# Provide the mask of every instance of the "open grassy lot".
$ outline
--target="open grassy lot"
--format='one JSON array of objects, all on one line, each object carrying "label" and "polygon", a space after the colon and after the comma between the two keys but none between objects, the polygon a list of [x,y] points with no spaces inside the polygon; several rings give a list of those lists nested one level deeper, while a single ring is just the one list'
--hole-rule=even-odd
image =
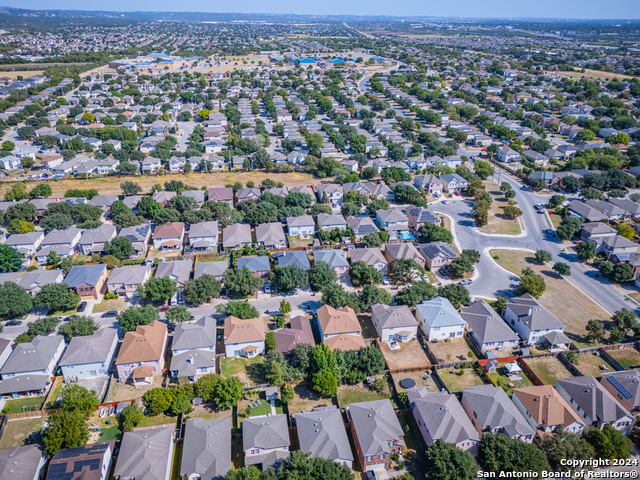
[{"label": "open grassy lot", "polygon": [[288,409],[290,414],[294,414],[298,413],[311,411],[314,407],[327,406],[332,405],[332,400],[328,398],[320,396],[317,392],[313,391],[307,384],[299,384],[294,387],[295,395],[294,399],[288,404]]},{"label": "open grassy lot", "polygon": [[0,440],[0,450],[2,450],[19,446],[24,445],[29,436],[40,431],[46,421],[46,417],[39,417],[37,418],[31,418],[8,421],[6,427]]},{"label": "open grassy lot", "polygon": [[621,349],[619,350],[613,350],[606,352],[610,355],[624,368],[628,370],[640,367],[640,352],[634,349]]},{"label": "open grassy lot", "polygon": [[153,388],[158,388],[162,386],[162,376],[154,376],[152,385],[139,388],[134,387],[130,380],[121,383],[116,381],[112,381],[108,397],[107,402],[117,402],[133,400],[144,395],[145,393]]},{"label": "open grassy lot", "polygon": [[97,313],[115,310],[116,311],[121,311],[125,309],[127,305],[124,300],[114,299],[108,300],[104,299],[99,303],[95,304],[93,308],[93,313]]},{"label": "open grassy lot", "polygon": [[411,341],[406,343],[400,343],[400,349],[391,349],[387,342],[380,342],[380,348],[385,358],[388,367],[390,371],[409,368],[420,368],[427,370],[431,365],[427,356],[421,344],[417,341]]},{"label": "open grassy lot", "polygon": [[[599,378],[603,372],[610,372],[616,370],[598,354],[588,353],[584,353],[576,355],[576,360],[574,363],[575,367],[584,375],[586,376],[590,375]],[[600,368],[602,367],[606,367],[606,369]]]},{"label": "open grassy lot", "polygon": [[341,385],[338,389],[338,393],[337,395],[341,408],[345,408],[348,404],[384,399],[390,399],[391,393],[388,384],[383,391],[379,392],[363,384],[358,384],[356,385]]},{"label": "open grassy lot", "polygon": [[547,357],[543,358],[525,358],[526,363],[540,380],[542,383],[555,386],[557,379],[568,378],[572,376],[572,375],[562,363],[555,357]]},{"label": "open grassy lot", "polygon": [[202,404],[194,407],[192,411],[184,418],[202,418],[206,420],[222,418],[230,418],[232,415],[232,410],[231,408],[223,410],[216,409],[213,404],[210,405],[206,404]]},{"label": "open grassy lot", "polygon": [[265,383],[264,370],[264,358],[261,356],[257,356],[252,359],[240,358],[226,358],[221,360],[221,371],[222,375],[227,376],[238,375],[245,378],[246,382],[250,385],[257,385]]},{"label": "open grassy lot", "polygon": [[169,416],[162,414],[152,416],[146,414],[138,426],[139,427],[147,427],[161,425],[170,424],[175,425],[177,421],[177,416]]},{"label": "open grassy lot", "polygon": [[44,70],[18,70],[16,71],[0,71],[0,77],[8,77],[16,80],[19,75],[25,79],[37,75],[41,75]]},{"label": "open grassy lot", "polygon": [[488,180],[483,181],[487,192],[491,195],[493,199],[488,216],[488,224],[478,229],[482,232],[489,234],[503,234],[516,235],[521,233],[521,229],[517,220],[512,220],[506,217],[503,212],[504,207],[508,205],[508,201],[504,195],[500,190],[498,184],[489,178]]},{"label": "open grassy lot", "polygon": [[[533,253],[521,251],[507,250],[491,250],[490,255],[500,266],[519,275],[524,267],[530,267],[537,273],[543,276],[547,287],[545,293],[540,297],[540,301],[548,310],[559,318],[565,325],[565,334],[580,347],[588,346],[585,327],[589,319],[606,319],[610,317],[603,309],[566,279],[561,278],[553,271],[549,265],[539,265],[535,263]],[[570,310],[565,307],[571,305]]]},{"label": "open grassy lot", "polygon": [[[263,416],[271,413],[271,403],[264,399],[260,399],[261,403],[253,408],[248,407],[247,416]],[[280,400],[276,400],[275,403],[276,414],[280,414],[283,413],[283,405]]]},{"label": "open grassy lot", "polygon": [[451,341],[440,341],[437,343],[429,342],[428,347],[439,363],[447,363],[463,361],[475,361],[477,358],[472,351],[465,338],[459,338]]},{"label": "open grassy lot", "polygon": [[41,409],[45,400],[45,396],[39,396],[37,397],[32,397],[22,398],[14,400],[7,400],[3,409],[3,413],[20,413],[28,411],[35,411]]},{"label": "open grassy lot", "polygon": [[477,374],[472,368],[460,369],[440,369],[437,373],[447,388],[452,393],[462,392],[466,387],[480,385],[485,383],[482,377]]},{"label": "open grassy lot", "polygon": [[[193,172],[179,174],[179,179],[188,185],[198,187],[222,187],[228,184],[232,184],[238,181],[244,185],[249,181],[253,181],[258,186],[264,179],[269,178],[277,182],[281,182],[290,188],[295,186],[310,185],[318,183],[310,174],[295,172],[286,173],[264,172],[230,172],[226,171],[204,174]],[[106,195],[123,194],[120,185],[126,179],[133,181],[141,186],[144,193],[149,193],[154,185],[158,183],[162,184],[176,178],[178,174],[167,174],[159,176],[146,175],[134,177],[126,177],[114,176],[79,179],[68,178],[56,180],[45,181],[52,187],[53,197],[62,197],[67,190],[74,188],[96,188],[101,194]],[[12,186],[8,184],[3,187],[3,194]],[[46,182],[29,182],[35,185]]]}]

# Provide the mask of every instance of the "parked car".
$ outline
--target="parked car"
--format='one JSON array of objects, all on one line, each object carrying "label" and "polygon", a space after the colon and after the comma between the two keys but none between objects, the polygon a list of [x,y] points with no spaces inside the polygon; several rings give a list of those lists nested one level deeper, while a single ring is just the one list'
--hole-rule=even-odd
[{"label": "parked car", "polygon": [[271,292],[270,287],[270,285],[268,284],[264,284],[264,289],[265,293],[269,293]]},{"label": "parked car", "polygon": [[7,321],[4,325],[9,327],[10,326],[20,326],[22,323],[22,321],[16,320],[9,320],[11,321]]},{"label": "parked car", "polygon": [[108,311],[104,313],[103,313],[101,317],[104,318],[110,318],[117,317],[118,313],[117,311]]},{"label": "parked car", "polygon": [[85,311],[87,306],[87,302],[85,301],[84,301],[80,303],[77,309],[77,312],[81,312],[80,313]]},{"label": "parked car", "polygon": [[170,307],[169,305],[164,305],[159,308],[159,312],[163,312],[167,311]]},{"label": "parked car", "polygon": [[462,285],[468,285],[472,283],[472,280],[470,279],[466,279],[459,282]]}]

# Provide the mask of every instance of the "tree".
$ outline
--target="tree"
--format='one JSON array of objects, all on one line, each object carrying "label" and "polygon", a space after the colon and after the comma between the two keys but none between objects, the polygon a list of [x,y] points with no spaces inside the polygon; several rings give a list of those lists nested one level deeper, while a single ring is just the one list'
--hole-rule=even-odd
[{"label": "tree", "polygon": [[495,171],[494,167],[488,162],[481,160],[477,160],[474,164],[474,170],[476,174],[483,180],[493,175]]},{"label": "tree", "polygon": [[128,180],[125,181],[120,184],[120,186],[124,196],[136,195],[139,194],[142,190],[142,189],[138,183]]},{"label": "tree", "polygon": [[427,243],[436,242],[453,243],[453,236],[450,231],[443,227],[439,227],[433,223],[428,222],[425,223],[419,228],[418,233],[420,240]]},{"label": "tree", "polygon": [[229,292],[239,297],[247,297],[254,294],[265,283],[260,277],[255,277],[247,267],[242,267],[235,270],[227,270],[224,275],[224,286]]},{"label": "tree", "polygon": [[630,439],[622,433],[609,425],[606,425],[603,430],[593,427],[589,428],[585,436],[586,440],[594,447],[597,455],[601,458],[612,460],[617,459],[625,459],[629,458],[633,445]]},{"label": "tree", "polygon": [[169,308],[166,312],[166,319],[174,323],[179,322],[188,322],[191,318],[191,314],[185,305],[177,305]]},{"label": "tree", "polygon": [[556,272],[562,276],[570,276],[571,272],[571,269],[569,264],[562,262],[555,262],[552,268]]},{"label": "tree", "polygon": [[591,259],[596,256],[596,248],[593,242],[585,241],[580,243],[576,246],[576,250],[578,258],[582,261],[586,261]]},{"label": "tree", "polygon": [[188,413],[192,411],[193,389],[190,384],[188,387],[180,385],[173,389],[173,399],[170,408],[170,412],[175,415],[184,414]]},{"label": "tree", "polygon": [[313,292],[321,291],[326,287],[337,282],[338,278],[334,269],[326,262],[316,262],[311,268],[309,284]]},{"label": "tree", "polygon": [[159,278],[155,277],[148,280],[144,285],[140,285],[138,288],[141,298],[150,300],[156,302],[163,301],[167,301],[171,299],[177,291],[177,287],[176,282],[167,277]]},{"label": "tree", "polygon": [[595,450],[586,440],[575,433],[565,431],[561,431],[555,435],[545,437],[541,446],[542,450],[546,455],[551,467],[556,471],[565,472],[575,472],[577,467],[568,466],[568,460],[580,461],[595,458]]},{"label": "tree", "polygon": [[246,466],[239,469],[233,469],[228,471],[226,475],[225,480],[260,480],[262,475],[260,470],[256,467],[252,465]]},{"label": "tree", "polygon": [[438,289],[438,295],[442,297],[447,298],[450,302],[456,309],[463,305],[470,305],[470,298],[468,290],[463,285],[457,284],[450,284],[445,286]]},{"label": "tree", "polygon": [[582,219],[572,216],[568,216],[563,219],[558,226],[557,231],[558,237],[562,240],[569,240],[575,236],[581,230],[582,226]]},{"label": "tree", "polygon": [[538,298],[543,294],[546,289],[546,284],[543,277],[540,275],[534,273],[532,274],[525,274],[520,277],[520,282],[515,294],[520,295],[529,294],[536,298]]},{"label": "tree", "polygon": [[638,325],[636,313],[628,309],[624,308],[620,310],[615,312],[614,313],[611,319],[614,324],[618,328],[623,331],[632,329]]},{"label": "tree", "polygon": [[119,419],[123,431],[128,432],[132,431],[144,418],[144,413],[142,407],[138,407],[135,403],[131,403],[125,407],[122,412]]},{"label": "tree", "polygon": [[85,417],[79,412],[60,411],[52,413],[47,419],[47,425],[43,432],[44,451],[52,458],[60,450],[64,448],[74,448],[86,445],[89,435]]},{"label": "tree", "polygon": [[630,281],[634,279],[633,272],[633,267],[627,263],[616,263],[613,267],[613,269],[609,277],[612,281],[619,283]]},{"label": "tree", "polygon": [[19,203],[9,207],[5,213],[5,221],[11,221],[15,219],[28,221],[31,222],[35,220],[37,213],[34,205],[30,203]]},{"label": "tree", "polygon": [[363,242],[366,248],[379,248],[382,244],[383,243],[378,233],[369,233],[363,236]]},{"label": "tree", "polygon": [[618,234],[629,240],[633,239],[635,235],[635,231],[633,227],[631,225],[625,224],[620,224],[615,227],[618,232]]},{"label": "tree", "polygon": [[285,266],[276,266],[269,272],[268,277],[270,285],[278,291],[284,293],[289,292],[297,288],[304,288],[308,282],[308,275],[303,269],[296,265],[289,265]]},{"label": "tree", "polygon": [[[265,348],[267,352],[272,351],[276,349],[276,343],[274,333],[270,331],[265,334]],[[275,383],[273,383],[270,379],[270,383],[272,383],[272,385],[280,385]]]},{"label": "tree", "polygon": [[383,281],[383,276],[382,272],[373,266],[368,265],[363,261],[357,261],[352,263],[349,269],[349,274],[351,281],[354,286],[370,285],[381,284]]},{"label": "tree", "polygon": [[397,258],[388,263],[387,270],[387,274],[390,280],[396,283],[410,283],[418,274],[424,273],[424,269],[413,259],[407,259]]},{"label": "tree", "polygon": [[401,305],[414,306],[425,300],[429,300],[435,297],[438,292],[436,288],[428,282],[422,280],[413,283],[411,287],[407,287],[398,292],[398,293],[395,297],[396,304]]},{"label": "tree", "polygon": [[351,303],[354,304],[351,296],[348,292],[347,293],[342,285],[343,284],[335,283],[325,287],[322,292],[322,303],[329,305],[334,308],[341,308],[347,306]]},{"label": "tree", "polygon": [[34,296],[34,304],[37,306],[48,307],[50,312],[59,312],[77,309],[80,302],[80,296],[74,291],[69,289],[68,285],[64,283],[59,284],[47,284],[42,286],[40,291]]},{"label": "tree", "polygon": [[161,211],[163,207],[159,202],[155,201],[152,197],[148,196],[144,196],[138,203],[138,209],[141,214],[147,219],[153,219],[157,213]]},{"label": "tree", "polygon": [[549,262],[553,259],[551,253],[545,250],[540,249],[535,252],[535,259],[537,263],[542,264]]},{"label": "tree", "polygon": [[65,230],[74,225],[74,220],[70,215],[59,213],[55,213],[57,214],[47,215],[39,222],[39,226],[41,226],[47,234],[54,230]]},{"label": "tree", "polygon": [[382,288],[377,288],[372,285],[365,285],[362,290],[356,293],[357,301],[360,311],[369,311],[372,305],[379,303],[380,304],[390,305],[393,299],[390,293]]},{"label": "tree", "polygon": [[536,472],[539,474],[544,471],[549,471],[550,467],[545,455],[539,448],[534,445],[522,441],[518,439],[514,439],[504,434],[495,434],[490,432],[483,435],[478,448],[478,459],[484,471],[497,472],[505,471],[510,472]]},{"label": "tree", "polygon": [[220,313],[222,314],[234,316],[240,319],[247,319],[256,318],[260,316],[256,308],[251,305],[246,301],[230,301],[225,305],[220,305],[218,308]]},{"label": "tree", "polygon": [[425,473],[427,479],[436,480],[473,480],[477,478],[478,466],[473,456],[467,451],[461,450],[454,445],[438,439],[436,442],[427,446],[425,457]]},{"label": "tree", "polygon": [[23,288],[12,282],[5,282],[4,284],[0,284],[0,318],[5,320],[19,318],[27,314],[33,307],[33,303],[31,295]]},{"label": "tree", "polygon": [[601,339],[604,335],[605,330],[602,322],[598,320],[592,319],[587,322],[587,324],[585,328],[587,332],[587,336],[590,341],[596,341]]},{"label": "tree", "polygon": [[100,404],[100,400],[97,394],[94,390],[89,390],[77,384],[66,384],[62,389],[60,393],[61,401],[61,407],[64,411],[71,412],[77,412],[88,418]]},{"label": "tree", "polygon": [[146,325],[159,318],[159,314],[158,309],[150,305],[140,307],[131,307],[123,311],[117,316],[117,320],[123,332],[133,331],[140,325]]},{"label": "tree", "polygon": [[321,395],[328,397],[335,397],[337,394],[337,379],[334,371],[322,370],[312,375],[312,388],[316,391]]},{"label": "tree", "polygon": [[615,326],[611,328],[609,338],[609,343],[614,344],[616,344],[622,342],[625,336],[624,332],[619,329],[619,328]]},{"label": "tree", "polygon": [[101,326],[90,317],[84,316],[77,316],[73,315],[69,320],[59,327],[58,332],[64,336],[67,342],[71,340],[71,338],[79,336],[86,336],[93,335]]},{"label": "tree", "polygon": [[291,305],[287,300],[283,299],[280,303],[279,310],[284,316],[292,311]]},{"label": "tree", "polygon": [[200,305],[208,302],[213,298],[219,296],[222,287],[222,283],[216,280],[212,275],[204,274],[196,279],[187,281],[184,286],[183,291],[186,302],[193,305]]},{"label": "tree", "polygon": [[577,192],[580,188],[580,183],[578,179],[576,177],[572,176],[565,176],[561,181],[561,182],[563,189],[569,193],[573,193]]},{"label": "tree", "polygon": [[148,413],[152,415],[156,415],[167,411],[171,406],[174,397],[172,389],[162,388],[153,388],[145,393],[142,398],[142,401],[146,408]]},{"label": "tree", "polygon": [[15,272],[19,270],[22,266],[22,255],[14,248],[4,244],[0,244],[0,273],[4,273]]},{"label": "tree", "polygon": [[273,480],[287,480],[294,479],[317,480],[353,480],[353,474],[350,468],[331,460],[319,457],[310,458],[309,454],[301,451],[293,451],[291,455],[281,462],[277,468]]},{"label": "tree", "polygon": [[8,233],[17,234],[21,234],[25,233],[34,232],[35,228],[34,224],[25,220],[14,219],[9,222],[7,229]]},{"label": "tree", "polygon": [[283,385],[280,390],[280,398],[283,403],[287,404],[292,401],[295,397],[295,391],[293,386],[289,385]]},{"label": "tree", "polygon": [[229,408],[237,404],[237,402],[243,398],[244,394],[244,387],[241,381],[236,377],[229,377],[220,380],[216,386],[213,395],[213,401],[217,404],[218,408],[225,409]]},{"label": "tree", "polygon": [[105,243],[103,251],[104,255],[112,255],[121,261],[131,256],[136,254],[136,251],[132,244],[131,240],[124,236],[117,236],[112,240]]}]

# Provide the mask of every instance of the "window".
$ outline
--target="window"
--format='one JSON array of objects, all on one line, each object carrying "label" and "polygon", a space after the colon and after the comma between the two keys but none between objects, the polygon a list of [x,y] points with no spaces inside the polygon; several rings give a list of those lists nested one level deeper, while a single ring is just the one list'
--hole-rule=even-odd
[{"label": "window", "polygon": [[379,460],[384,460],[386,455],[385,454],[381,454],[378,456]]},{"label": "window", "polygon": [[368,462],[373,460],[373,456],[367,456],[366,458],[365,456],[365,461],[367,461]]}]

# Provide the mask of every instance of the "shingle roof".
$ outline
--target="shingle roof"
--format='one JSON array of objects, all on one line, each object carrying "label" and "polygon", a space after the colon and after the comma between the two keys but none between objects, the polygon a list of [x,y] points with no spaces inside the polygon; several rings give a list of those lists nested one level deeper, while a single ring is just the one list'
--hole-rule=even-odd
[{"label": "shingle roof", "polygon": [[72,338],[60,361],[59,366],[76,365],[105,362],[107,359],[114,341],[117,337],[117,330],[113,328],[101,328],[92,335],[88,336],[80,336]]},{"label": "shingle roof", "polygon": [[475,336],[483,343],[490,343],[504,341],[517,341],[519,337],[484,300],[474,301],[471,305],[461,308],[460,315],[469,326]]},{"label": "shingle roof", "polygon": [[184,222],[169,222],[156,228],[153,234],[153,239],[174,238],[178,238],[182,236],[184,232]]},{"label": "shingle roof", "polygon": [[386,265],[388,263],[386,259],[378,248],[357,248],[351,251],[351,262],[352,264],[358,261],[362,261],[371,266],[381,263]]},{"label": "shingle roof", "polygon": [[82,284],[86,284],[95,287],[104,273],[107,267],[107,264],[99,264],[95,265],[83,265],[73,266],[69,273],[65,278],[64,282],[71,288],[76,288]]},{"label": "shingle roof", "polygon": [[414,316],[408,306],[404,305],[396,306],[392,306],[381,304],[375,304],[371,307],[372,319],[376,318],[380,328],[416,327],[418,324]]},{"label": "shingle roof", "polygon": [[394,441],[399,442],[404,433],[391,404],[390,400],[384,399],[369,402],[353,403],[348,405],[349,417],[353,424],[363,456],[368,456],[383,452],[390,453],[389,441]]},{"label": "shingle roof", "polygon": [[262,224],[255,226],[256,240],[258,243],[262,243],[266,246],[273,246],[281,244],[285,241],[285,236],[284,231],[280,222],[272,222],[270,223]]},{"label": "shingle roof", "polygon": [[334,308],[329,305],[324,305],[317,310],[317,317],[322,329],[322,333],[325,335],[329,335],[354,332],[361,332],[361,327],[357,317],[353,309],[349,307]]},{"label": "shingle roof", "polygon": [[338,334],[340,335],[335,335],[329,338],[325,339],[323,343],[332,350],[350,351],[354,350],[358,350],[366,346],[363,339],[360,335],[344,334]]},{"label": "shingle roof", "polygon": [[107,284],[117,284],[121,283],[126,284],[142,284],[149,271],[149,267],[143,265],[139,266],[129,265],[130,266],[118,267],[113,269],[107,282]]},{"label": "shingle roof", "polygon": [[64,338],[61,336],[43,336],[37,335],[31,342],[17,344],[0,371],[0,375],[5,375],[11,373],[18,373],[40,371],[46,370],[60,345],[64,343]]},{"label": "shingle roof", "polygon": [[299,267],[306,271],[310,270],[310,263],[306,251],[287,251],[285,252],[278,252],[273,254],[274,257],[278,265],[283,267],[285,266],[294,265]]},{"label": "shingle roof", "polygon": [[177,377],[195,377],[199,372],[203,368],[215,367],[216,363],[216,355],[215,351],[194,349],[171,356],[170,371],[172,372],[177,371]]},{"label": "shingle roof", "polygon": [[512,297],[506,305],[531,331],[540,330],[561,329],[565,326],[560,321],[537,300],[528,293],[520,297]]},{"label": "shingle roof", "polygon": [[265,255],[266,256],[242,257],[238,258],[237,263],[237,268],[239,269],[245,267],[249,269],[253,273],[266,271],[270,271],[270,264],[269,257]]},{"label": "shingle roof", "polygon": [[301,451],[309,453],[311,457],[318,457],[333,460],[353,461],[353,456],[340,410],[336,406],[332,405],[327,407],[316,407],[310,412],[295,415],[298,435]]},{"label": "shingle roof", "polygon": [[155,361],[160,360],[163,354],[165,344],[164,342],[167,332],[167,328],[165,324],[155,319],[151,324],[138,326],[135,331],[126,332],[117,357],[116,364],[124,364],[149,361]]},{"label": "shingle roof", "polygon": [[181,323],[176,326],[171,346],[172,350],[196,349],[215,346],[216,342],[216,321],[213,317],[207,316],[203,316],[194,323]]},{"label": "shingle roof", "polygon": [[309,318],[300,315],[290,319],[290,328],[282,328],[275,331],[274,334],[277,350],[281,352],[286,353],[294,349],[297,344],[305,343],[314,346],[315,342],[311,325]]},{"label": "shingle roof", "polygon": [[40,468],[44,465],[43,454],[40,447],[36,444],[32,444],[0,450],[0,478],[10,480],[17,480],[38,478],[36,474]]},{"label": "shingle roof", "polygon": [[207,262],[200,262],[196,263],[194,274],[194,280],[205,274],[207,274],[215,277],[223,275],[228,268],[229,264],[228,258],[223,261]]},{"label": "shingle roof", "polygon": [[613,423],[627,415],[632,416],[629,412],[618,403],[615,399],[593,376],[583,376],[563,379],[558,379],[556,383],[556,388],[561,387],[573,399],[576,405],[592,419],[600,422],[604,424],[609,423]]},{"label": "shingle roof", "polygon": [[329,264],[332,268],[345,267],[349,267],[345,254],[342,250],[319,250],[313,252],[314,257],[316,262],[324,262]]},{"label": "shingle roof", "polygon": [[163,278],[167,277],[176,282],[183,285],[190,279],[192,266],[192,260],[173,260],[175,261],[163,262],[158,264],[156,272],[156,278]]},{"label": "shingle roof", "polygon": [[513,395],[517,397],[526,409],[531,415],[536,424],[552,426],[559,425],[564,428],[576,422],[584,423],[575,413],[567,403],[551,385],[542,385],[521,388],[513,390]]},{"label": "shingle roof", "polygon": [[431,328],[438,327],[458,326],[463,327],[465,326],[465,322],[458,312],[457,312],[448,299],[438,296],[430,300],[424,301],[420,304],[416,306],[417,310],[421,313],[426,322]]},{"label": "shingle roof", "polygon": [[186,423],[183,449],[180,473],[181,477],[189,477],[194,474],[198,474],[204,479],[223,478],[232,467],[231,460],[231,418],[224,418],[205,420],[198,418],[189,418]]},{"label": "shingle roof", "polygon": [[252,448],[271,449],[281,447],[288,447],[290,443],[289,433],[286,416],[282,414],[257,417],[251,417],[243,421],[243,450],[246,451]]},{"label": "shingle roof", "polygon": [[148,479],[153,480],[166,478],[169,474],[170,464],[173,447],[173,435],[175,428],[175,424],[168,424],[145,428],[139,428],[123,434],[121,446],[116,465],[113,472],[114,476],[124,478]]},{"label": "shingle roof", "polygon": [[218,221],[208,221],[206,222],[201,222],[194,224],[190,225],[189,236],[192,237],[218,237]]},{"label": "shingle roof", "polygon": [[75,448],[68,448],[60,450],[50,462],[47,475],[46,480],[101,480],[103,468],[103,459],[106,460],[106,464],[110,466],[111,458],[115,444],[115,439],[110,441],[100,442]]},{"label": "shingle roof", "polygon": [[261,318],[248,319],[242,320],[234,316],[230,316],[225,319],[224,328],[224,341],[225,345],[230,344],[255,342],[264,341],[265,337],[264,324]]}]

